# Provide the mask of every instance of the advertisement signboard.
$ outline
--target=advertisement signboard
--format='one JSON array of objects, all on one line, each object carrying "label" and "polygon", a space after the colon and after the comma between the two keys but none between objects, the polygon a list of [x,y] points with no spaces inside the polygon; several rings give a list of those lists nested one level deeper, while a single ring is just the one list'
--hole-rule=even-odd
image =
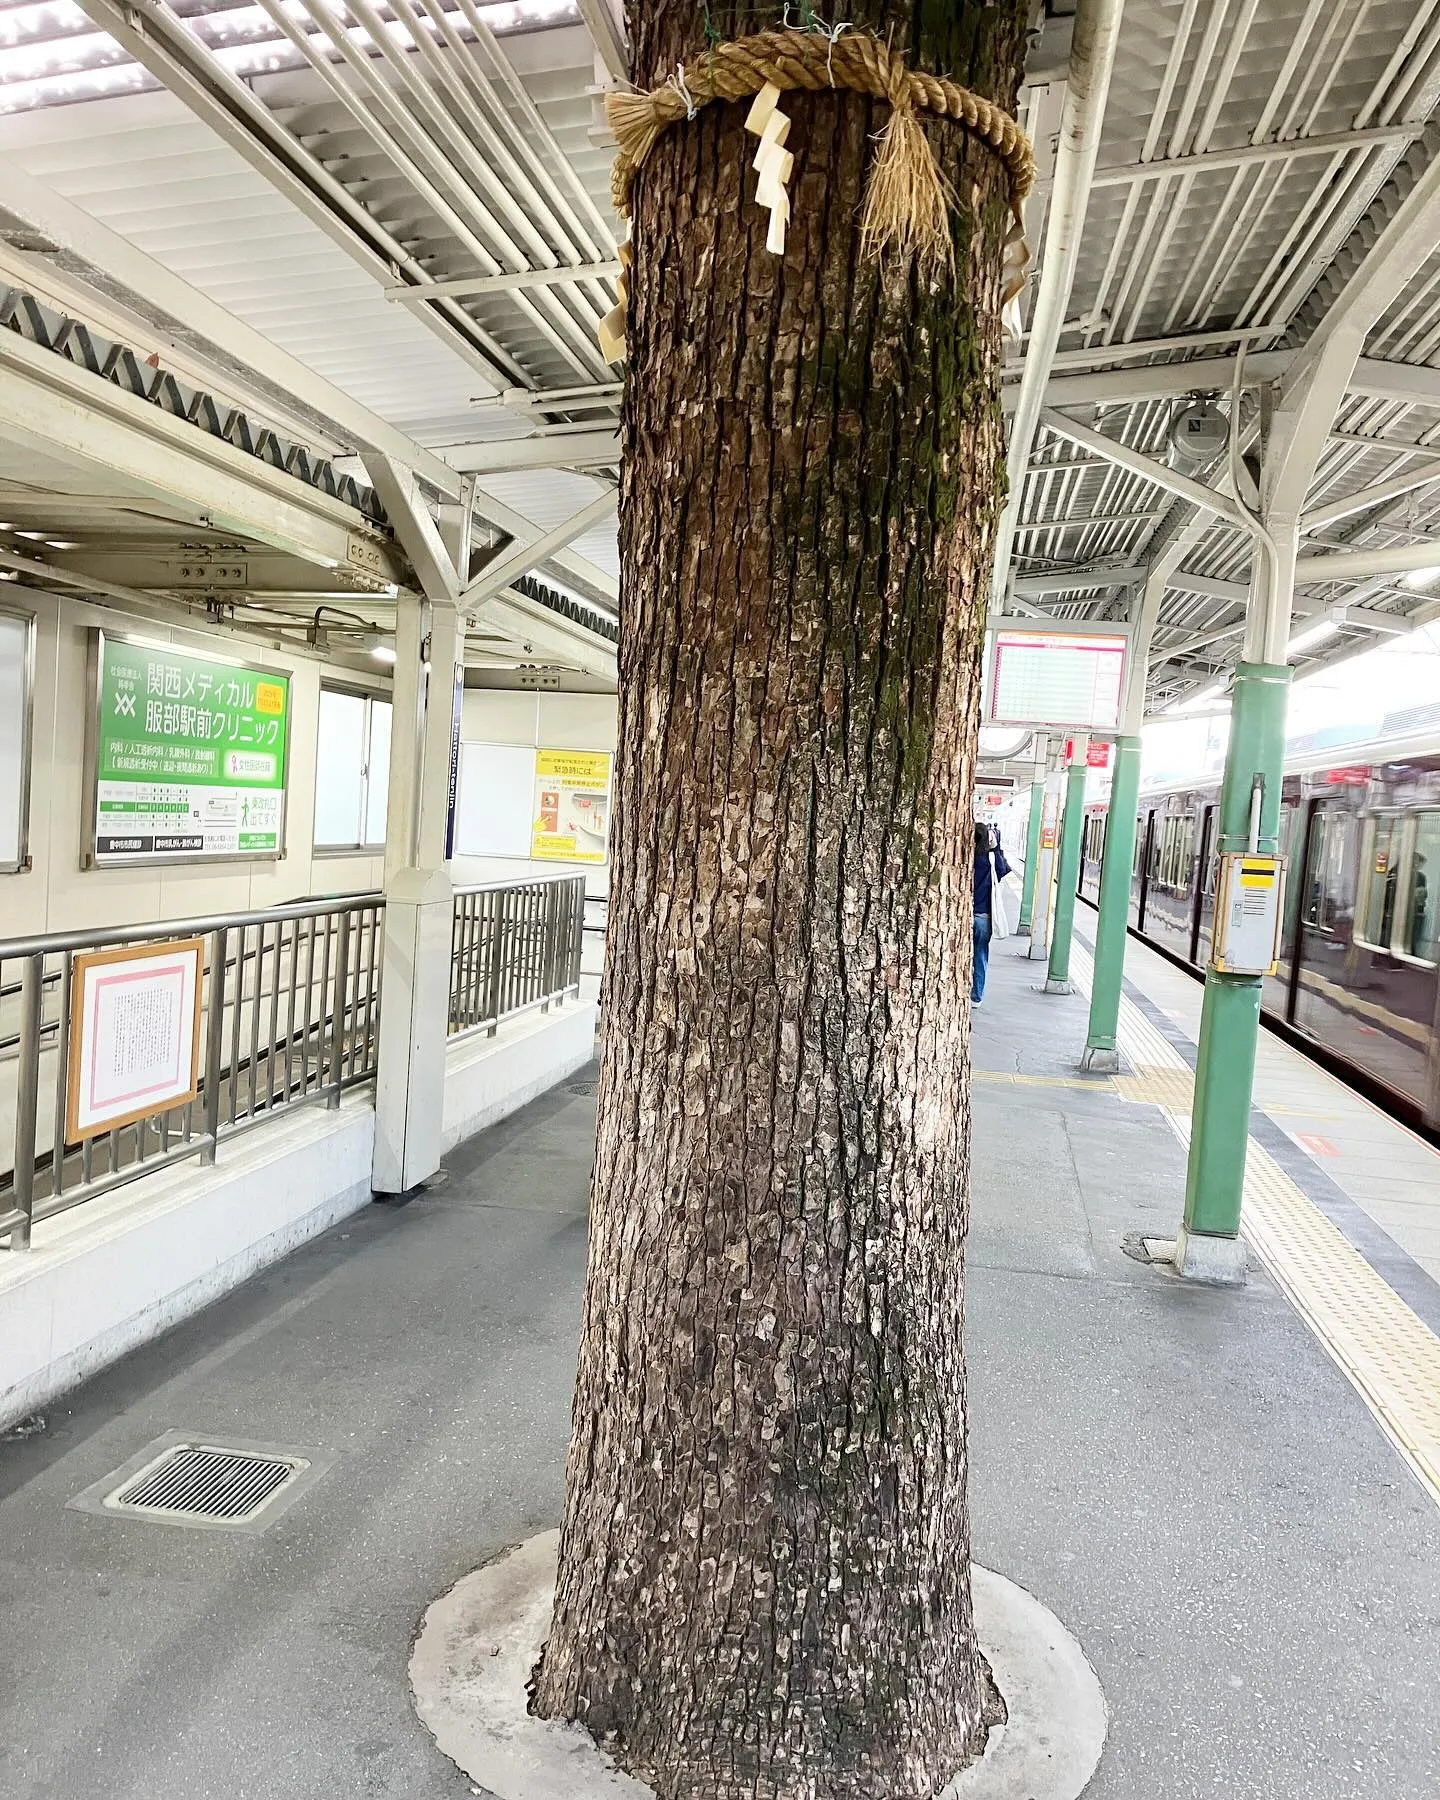
[{"label": "advertisement signboard", "polygon": [[610,774],[612,758],[609,752],[570,751],[540,748],[535,753],[535,806],[530,853],[533,859],[602,864],[605,860],[608,828]]},{"label": "advertisement signboard", "polygon": [[90,791],[89,860],[96,864],[186,861],[225,858],[276,858],[283,852],[290,699],[288,674],[197,655],[165,644],[115,637],[96,631],[94,637],[97,706]]}]

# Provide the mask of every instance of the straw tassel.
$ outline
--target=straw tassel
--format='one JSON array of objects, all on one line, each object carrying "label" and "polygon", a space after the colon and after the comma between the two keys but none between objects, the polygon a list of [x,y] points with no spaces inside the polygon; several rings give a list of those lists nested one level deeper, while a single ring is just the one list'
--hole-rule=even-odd
[{"label": "straw tassel", "polygon": [[893,66],[890,83],[891,115],[881,133],[875,163],[870,173],[862,217],[861,234],[864,253],[878,260],[892,247],[902,254],[913,252],[921,269],[935,273],[955,267],[949,216],[954,197],[937,164],[934,153],[916,111],[907,71],[898,60]]}]

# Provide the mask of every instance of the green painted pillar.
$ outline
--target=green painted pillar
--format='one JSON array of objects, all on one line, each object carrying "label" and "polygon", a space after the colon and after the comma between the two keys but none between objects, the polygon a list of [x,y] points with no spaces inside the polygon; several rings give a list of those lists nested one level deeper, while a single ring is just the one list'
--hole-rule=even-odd
[{"label": "green painted pillar", "polygon": [[1040,844],[1045,790],[1043,769],[1038,772],[1039,777],[1031,786],[1029,815],[1024,856],[1022,896],[1017,933],[1028,933],[1031,927]]},{"label": "green painted pillar", "polygon": [[1069,967],[1083,831],[1086,766],[1082,759],[1068,767],[1062,821],[1054,917],[1044,992],[1049,993],[1070,993]]},{"label": "green painted pillar", "polygon": [[1094,954],[1094,969],[1086,1047],[1081,1066],[1087,1070],[1112,1071],[1119,1067],[1117,1036],[1132,883],[1141,756],[1141,737],[1123,734],[1114,740],[1112,781],[1105,837]]},{"label": "green painted pillar", "polygon": [[[1201,1281],[1236,1283],[1244,1281],[1245,1255],[1238,1241],[1260,1014],[1262,978],[1218,973],[1213,966],[1207,969],[1196,1075],[1183,1226],[1175,1260],[1182,1274]],[[1264,784],[1256,849],[1266,856],[1276,854],[1281,797],[1287,702],[1292,670],[1284,664],[1240,663],[1233,683],[1231,732],[1221,796],[1218,851],[1241,852],[1250,847],[1252,793],[1258,777]]]}]

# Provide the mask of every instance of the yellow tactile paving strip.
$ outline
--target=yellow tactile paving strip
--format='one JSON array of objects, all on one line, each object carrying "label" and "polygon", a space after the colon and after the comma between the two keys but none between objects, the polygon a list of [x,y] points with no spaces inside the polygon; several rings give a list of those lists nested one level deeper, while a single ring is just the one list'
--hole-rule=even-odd
[{"label": "yellow tactile paving strip", "polygon": [[[1440,1502],[1440,1340],[1360,1255],[1339,1230],[1296,1186],[1262,1146],[1249,1140],[1241,1231],[1276,1283],[1368,1405],[1380,1424],[1432,1496]],[[1136,1072],[1132,1077],[1114,1077],[1114,1089],[1126,1099],[1159,1105],[1181,1140],[1188,1145],[1194,1079],[1183,1058],[1128,998],[1122,998],[1119,1036],[1123,1050]],[[1092,968],[1091,959],[1076,945],[1071,968],[1088,993]]]}]

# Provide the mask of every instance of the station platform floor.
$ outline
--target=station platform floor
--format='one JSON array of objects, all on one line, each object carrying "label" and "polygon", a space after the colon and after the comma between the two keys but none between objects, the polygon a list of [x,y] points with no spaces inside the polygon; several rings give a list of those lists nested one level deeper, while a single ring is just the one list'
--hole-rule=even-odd
[{"label": "station platform floor", "polygon": [[[1199,988],[1134,944],[1124,1026],[1128,1066],[1117,1078],[1079,1076],[1084,995],[1045,996],[1022,939],[998,942],[974,1037],[974,1222],[967,1293],[976,1556],[1033,1591],[1079,1636],[1106,1689],[1112,1725],[1093,1800],[1406,1800],[1440,1791],[1440,1491],[1426,1469],[1440,1442],[1415,1436],[1440,1400],[1433,1243],[1440,1203],[1431,1155],[1280,1045],[1268,1048],[1252,1133],[1254,1273],[1243,1291],[1196,1290],[1124,1253],[1128,1234],[1173,1235],[1184,1186],[1184,1097]],[[581,1075],[451,1154],[446,1184],[401,1207],[376,1204],[77,1391],[35,1432],[0,1445],[0,1793],[10,1800],[340,1800],[369,1795],[441,1800],[476,1792],[441,1756],[413,1715],[405,1677],[411,1637],[428,1602],[488,1555],[558,1520],[583,1272],[594,1075]],[[79,1512],[69,1502],[168,1430],[329,1449],[335,1464],[261,1536],[203,1531]],[[1372,1163],[1400,1193],[1365,1184]]]}]

